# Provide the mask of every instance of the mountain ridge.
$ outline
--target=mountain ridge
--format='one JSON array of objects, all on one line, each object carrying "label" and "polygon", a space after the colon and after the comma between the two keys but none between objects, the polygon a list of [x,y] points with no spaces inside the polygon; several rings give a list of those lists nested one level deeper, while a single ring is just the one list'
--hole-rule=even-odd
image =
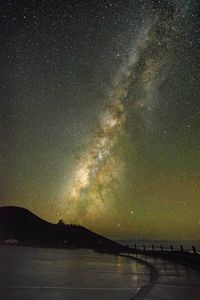
[{"label": "mountain ridge", "polygon": [[19,245],[33,246],[56,247],[60,247],[67,248],[65,247],[88,248],[102,250],[104,249],[114,251],[122,251],[126,249],[126,247],[120,244],[102,236],[93,232],[86,228],[82,226],[78,225],[66,224],[62,223],[54,224],[42,219],[27,209],[22,207],[14,206],[4,206],[0,208],[0,241],[2,242],[8,239],[13,239],[17,240]]}]

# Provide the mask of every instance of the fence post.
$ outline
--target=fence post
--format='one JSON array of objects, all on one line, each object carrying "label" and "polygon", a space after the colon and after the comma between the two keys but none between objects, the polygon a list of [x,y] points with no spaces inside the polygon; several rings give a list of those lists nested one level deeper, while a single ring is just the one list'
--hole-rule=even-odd
[{"label": "fence post", "polygon": [[145,244],[144,243],[143,247],[144,253],[146,249]]},{"label": "fence post", "polygon": [[160,245],[161,251],[163,251],[163,245],[162,244]]},{"label": "fence post", "polygon": [[184,251],[183,246],[181,244],[180,248],[182,252]]},{"label": "fence post", "polygon": [[137,245],[135,243],[134,247],[136,251],[137,248]]},{"label": "fence post", "polygon": [[171,252],[173,252],[173,247],[174,246],[170,245]]},{"label": "fence post", "polygon": [[194,254],[196,254],[196,249],[194,245],[193,244],[192,249]]},{"label": "fence post", "polygon": [[152,243],[152,249],[154,253],[155,248],[153,244]]}]

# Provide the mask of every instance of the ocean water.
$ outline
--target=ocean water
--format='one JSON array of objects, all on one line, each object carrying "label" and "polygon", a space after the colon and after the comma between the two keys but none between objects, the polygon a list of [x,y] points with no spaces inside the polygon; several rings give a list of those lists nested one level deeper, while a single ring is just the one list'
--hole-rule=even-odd
[{"label": "ocean water", "polygon": [[129,259],[106,254],[100,254],[91,250],[71,250],[51,249],[31,248],[12,246],[0,246],[0,300],[20,299],[29,300],[35,299],[42,300],[83,299],[107,299],[128,299],[135,294],[141,286],[146,284],[149,278],[149,272],[146,267]]}]

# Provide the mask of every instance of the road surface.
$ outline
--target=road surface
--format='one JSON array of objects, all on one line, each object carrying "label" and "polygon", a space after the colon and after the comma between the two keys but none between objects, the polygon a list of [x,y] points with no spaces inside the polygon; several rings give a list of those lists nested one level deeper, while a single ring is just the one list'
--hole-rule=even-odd
[{"label": "road surface", "polygon": [[124,300],[128,299],[145,300],[196,300],[200,299],[200,276],[198,272],[182,265],[164,260],[138,255],[137,257],[153,265],[158,275],[157,281],[153,287],[149,290],[147,295],[143,297],[141,291],[143,286],[148,287],[149,279],[151,274],[147,266],[129,258],[97,253],[91,250],[66,250],[52,249],[30,248],[10,246],[0,246],[0,300],[56,300],[89,300],[93,299],[98,300]]},{"label": "road surface", "polygon": [[158,273],[158,280],[156,284],[152,288],[149,292],[146,297],[142,298],[145,300],[196,300],[200,299],[200,274],[196,271],[183,265],[177,264],[174,262],[167,261],[162,259],[147,257],[142,255],[138,255],[138,257],[145,260],[153,265],[157,269]]},{"label": "road surface", "polygon": [[111,255],[97,253],[91,250],[67,250],[51,249],[31,248],[7,246],[0,246],[0,300],[7,300],[67,300],[87,300],[93,299],[120,300],[129,299],[136,294],[140,287],[147,284],[149,277],[149,271],[146,267],[127,258],[119,257]]}]

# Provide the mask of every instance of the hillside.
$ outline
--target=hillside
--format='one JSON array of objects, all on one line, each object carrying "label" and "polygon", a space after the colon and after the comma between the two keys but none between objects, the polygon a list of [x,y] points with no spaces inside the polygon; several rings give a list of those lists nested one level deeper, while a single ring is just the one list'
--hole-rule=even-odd
[{"label": "hillside", "polygon": [[97,249],[105,249],[115,251],[121,251],[126,248],[117,243],[95,233],[81,226],[75,225],[53,224],[46,221],[40,218],[32,213],[28,210],[20,207],[9,206],[5,207],[0,207],[0,241],[4,241],[8,239],[14,239],[18,240],[19,245],[35,246],[62,247],[77,247]]}]

